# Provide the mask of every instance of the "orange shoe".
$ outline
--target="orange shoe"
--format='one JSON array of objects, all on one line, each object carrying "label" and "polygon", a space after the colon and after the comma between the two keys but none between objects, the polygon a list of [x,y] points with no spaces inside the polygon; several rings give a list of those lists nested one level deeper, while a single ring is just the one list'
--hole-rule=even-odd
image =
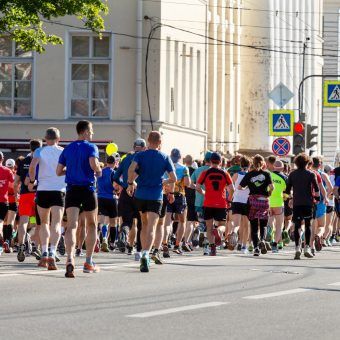
[{"label": "orange shoe", "polygon": [[48,266],[48,259],[46,257],[42,257],[39,261],[38,263],[38,267],[45,268],[49,267]]},{"label": "orange shoe", "polygon": [[88,264],[87,262],[84,263],[83,272],[86,273],[96,273],[100,271],[100,268],[93,262],[92,264]]},{"label": "orange shoe", "polygon": [[58,268],[56,264],[55,259],[53,257],[49,257],[47,261],[47,263],[48,267],[47,265],[48,270],[58,270]]},{"label": "orange shoe", "polygon": [[68,278],[75,278],[74,271],[74,266],[72,262],[68,262],[66,265],[66,270],[65,277]]}]

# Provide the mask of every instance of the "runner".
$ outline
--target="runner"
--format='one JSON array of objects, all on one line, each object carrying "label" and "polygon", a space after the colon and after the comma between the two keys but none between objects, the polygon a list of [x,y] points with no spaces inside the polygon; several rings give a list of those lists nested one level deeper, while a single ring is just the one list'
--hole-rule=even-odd
[{"label": "runner", "polygon": [[249,228],[248,211],[248,207],[249,189],[243,190],[239,190],[239,185],[243,178],[249,171],[250,166],[251,162],[248,158],[243,156],[240,161],[241,171],[233,175],[232,179],[234,183],[235,187],[235,192],[233,198],[232,205],[232,216],[233,226],[229,242],[228,250],[233,250],[236,244],[238,239],[237,235],[239,232],[239,239],[240,251],[245,254],[249,253],[247,249],[247,244],[249,237]]},{"label": "runner", "polygon": [[142,255],[140,269],[141,272],[149,272],[150,262],[149,254],[154,243],[155,231],[161,213],[163,202],[163,177],[166,172],[168,177],[164,184],[169,186],[168,200],[170,204],[174,202],[174,186],[177,179],[176,176],[174,166],[169,156],[160,151],[162,142],[161,135],[158,131],[153,131],[149,133],[148,142],[148,150],[137,153],[134,158],[128,170],[128,184],[127,193],[132,197],[135,191],[136,185],[135,181],[138,176],[138,182],[135,195],[139,212],[140,212],[142,221],[141,241],[142,245]]},{"label": "runner", "polygon": [[[0,256],[3,250],[3,245],[4,241],[8,241],[8,229],[4,230],[4,235],[3,232],[3,223],[6,217],[8,210],[8,192],[10,184],[14,182],[14,177],[12,171],[6,167],[2,165],[4,160],[4,156],[2,152],[0,152]],[[5,244],[5,251],[9,248]]]},{"label": "runner", "polygon": [[[164,239],[168,239],[171,228],[170,226],[172,222],[171,220],[172,216],[176,216],[176,220],[178,221],[178,225],[176,233],[176,238],[175,245],[173,251],[177,254],[182,254],[182,249],[181,251],[180,245],[184,237],[186,224],[187,206],[185,194],[185,188],[190,186],[191,183],[189,175],[189,171],[187,167],[180,163],[181,155],[180,150],[176,149],[172,149],[170,157],[174,165],[177,179],[174,190],[175,201],[173,203],[167,202],[166,225]],[[185,251],[190,251],[190,248],[186,244],[182,244]]]},{"label": "runner", "polygon": [[[40,229],[39,233],[42,251],[42,255],[37,266],[51,270],[57,270],[56,261],[56,250],[61,234],[61,223],[64,212],[66,184],[65,183],[65,176],[59,177],[56,174],[56,170],[60,156],[63,150],[58,144],[60,140],[60,131],[56,128],[52,127],[46,130],[45,139],[47,145],[35,150],[29,169],[29,177],[30,181],[29,190],[33,191],[37,181],[36,198],[37,209],[40,220]],[[37,167],[39,167],[39,172],[37,176]],[[36,181],[36,177],[39,179]]]},{"label": "runner", "polygon": [[283,249],[282,236],[282,232],[284,224],[284,193],[286,189],[286,184],[287,178],[282,172],[284,168],[283,162],[279,161],[275,161],[273,170],[270,174],[274,187],[274,189],[270,197],[270,220],[269,224],[275,232],[274,241],[273,240],[272,251],[274,253],[278,253],[279,248]]},{"label": "runner", "polygon": [[14,187],[14,195],[18,195],[20,190],[19,206],[19,210],[18,210],[20,218],[19,220],[18,235],[18,240],[19,248],[17,258],[19,262],[23,262],[26,256],[25,253],[26,246],[25,245],[25,241],[30,217],[35,216],[35,192],[28,189],[27,181],[27,179],[29,183],[28,173],[30,164],[32,160],[34,151],[42,146],[42,141],[38,139],[30,140],[30,152],[19,164],[15,178]]},{"label": "runner", "polygon": [[[18,208],[17,203],[17,198],[14,194],[14,182],[10,182],[8,190],[8,200],[9,204],[8,206],[8,210],[3,228],[3,235],[4,239],[3,248],[5,253],[10,253],[13,251],[12,247],[12,243],[13,233],[15,225],[17,212]],[[11,170],[14,177],[16,172],[16,164],[14,159],[7,159],[5,165],[7,168]]]},{"label": "runner", "polygon": [[311,171],[306,169],[309,162],[309,157],[305,154],[300,154],[293,159],[297,169],[291,172],[287,180],[286,194],[291,196],[291,190],[293,190],[293,221],[295,225],[294,233],[294,237],[296,249],[294,259],[299,260],[301,256],[301,249],[300,234],[302,227],[302,223],[304,220],[305,228],[305,241],[304,256],[311,259],[313,255],[310,248],[311,232],[311,222],[313,215],[313,206],[314,202],[313,191],[315,196],[316,200],[320,200],[320,192],[316,177],[316,175]]},{"label": "runner", "polygon": [[[247,173],[240,183],[239,189],[249,188],[249,212],[248,216],[250,221],[251,229],[251,236],[254,248],[254,256],[259,256],[261,251],[262,254],[266,254],[269,249],[268,245],[265,241],[267,227],[269,215],[269,197],[274,188],[271,177],[269,172],[263,169],[265,166],[264,158],[260,155],[256,155],[253,159],[253,170]],[[260,226],[260,241],[258,235],[258,230]]]},{"label": "runner", "polygon": [[[116,161],[115,157],[110,156],[107,158],[106,165],[102,171],[102,176],[98,178],[97,184],[98,200],[98,211],[99,219],[98,219],[103,240],[101,246],[101,250],[104,252],[109,252],[108,241],[108,231],[112,228],[116,227],[117,223],[118,211],[118,197],[115,191],[114,184],[114,177],[115,173],[114,169]],[[109,221],[109,227],[105,223],[106,219],[110,220]]]},{"label": "runner", "polygon": [[[220,167],[222,159],[218,153],[212,153],[210,158],[211,166],[208,170],[202,172],[197,182],[196,189],[200,194],[204,195],[204,201],[203,205],[204,209],[204,218],[207,229],[207,236],[209,243],[211,256],[216,256],[216,250],[215,237],[213,233],[214,223],[218,226],[225,226],[227,215],[227,209],[230,205],[230,201],[227,202],[226,189],[228,193],[228,199],[231,200],[234,193],[234,186],[230,175],[221,169]],[[204,184],[205,189],[201,188]]]},{"label": "runner", "polygon": [[60,156],[59,163],[56,170],[58,176],[66,176],[65,180],[67,185],[66,200],[65,204],[67,216],[67,229],[65,235],[67,258],[65,277],[74,278],[74,262],[76,235],[80,208],[82,205],[86,219],[87,236],[86,237],[86,261],[83,268],[83,273],[94,273],[99,271],[99,267],[93,262],[93,253],[97,238],[97,210],[98,205],[95,190],[95,174],[98,178],[102,174],[98,159],[99,157],[98,147],[90,142],[93,136],[93,130],[91,122],[84,120],[77,123],[76,128],[78,139],[70,144],[65,148]]},{"label": "runner", "polygon": [[[142,250],[140,238],[141,226],[141,219],[136,202],[136,200],[127,193],[128,183],[128,170],[136,154],[146,149],[146,141],[140,138],[135,140],[133,147],[133,151],[128,154],[123,160],[119,166],[113,177],[114,181],[123,188],[120,195],[118,208],[119,214],[122,218],[122,227],[126,226],[130,229],[128,237],[128,253],[132,252],[135,241],[136,239],[136,247],[135,260],[140,262],[141,256],[141,250]],[[110,229],[110,234],[118,232],[112,226]],[[138,177],[136,181],[138,184]]]}]

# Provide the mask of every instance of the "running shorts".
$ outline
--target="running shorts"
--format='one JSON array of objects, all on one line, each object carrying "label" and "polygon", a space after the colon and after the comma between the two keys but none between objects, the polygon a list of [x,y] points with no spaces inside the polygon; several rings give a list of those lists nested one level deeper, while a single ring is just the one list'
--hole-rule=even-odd
[{"label": "running shorts", "polygon": [[118,217],[118,203],[116,199],[98,198],[98,214],[101,215],[109,217],[110,219]]},{"label": "running shorts", "polygon": [[21,194],[19,200],[19,209],[18,209],[20,217],[21,216],[29,216],[27,217],[35,216],[35,193],[23,193],[25,194]]},{"label": "running shorts", "polygon": [[334,206],[327,206],[326,211],[327,214],[329,214],[333,212],[334,210]]},{"label": "running shorts", "polygon": [[123,189],[120,195],[118,205],[118,215],[123,218],[122,219],[123,225],[132,228],[133,220],[134,219],[139,219],[140,217],[138,209],[135,198],[130,196],[126,191],[126,189]]},{"label": "running shorts", "polygon": [[8,210],[11,211],[15,212],[15,214],[18,210],[18,205],[15,201],[14,203],[9,203],[9,207]]},{"label": "running shorts", "polygon": [[233,202],[232,201],[231,206],[232,214],[246,216],[248,216],[249,212],[249,207],[247,203]]},{"label": "running shorts", "polygon": [[163,202],[161,211],[160,218],[164,218],[167,212],[167,206],[168,202],[167,197],[164,193],[163,195]]},{"label": "running shorts", "polygon": [[44,209],[48,209],[54,206],[63,207],[65,206],[65,193],[60,191],[37,191],[36,194],[36,203],[39,207]]},{"label": "running shorts", "polygon": [[161,200],[148,200],[136,199],[136,202],[138,209],[141,213],[152,212],[157,214],[160,216],[162,211],[163,201]]},{"label": "running shorts", "polygon": [[82,206],[83,211],[88,212],[97,209],[98,205],[97,197],[96,193],[91,191],[88,187],[80,186],[71,186],[66,193],[65,203],[65,207],[66,209],[71,207],[80,208]]},{"label": "running shorts", "polygon": [[284,201],[284,216],[287,217],[292,216],[293,214],[293,209],[289,207],[289,200],[285,200],[287,201]]},{"label": "running shorts", "polygon": [[221,222],[222,221],[226,221],[227,217],[227,209],[225,208],[218,208],[204,207],[204,220],[209,220],[213,219],[213,220]]},{"label": "running shorts", "polygon": [[175,195],[175,200],[171,205],[168,201],[167,207],[167,211],[168,213],[179,214],[183,214],[185,210],[187,207],[186,199],[184,195],[178,194],[180,195]]},{"label": "running shorts", "polygon": [[0,205],[0,221],[4,221],[6,217],[9,207],[8,203],[1,202]]},{"label": "running shorts", "polygon": [[311,206],[294,206],[293,209],[293,219],[292,217],[293,222],[301,221],[307,219],[312,219],[313,215],[313,207]]},{"label": "running shorts", "polygon": [[323,202],[319,202],[316,206],[316,212],[315,216],[316,218],[320,218],[324,216],[326,213],[326,206]]},{"label": "running shorts", "polygon": [[188,204],[187,209],[187,221],[194,222],[198,222],[198,214],[195,208],[194,202],[193,204]]}]

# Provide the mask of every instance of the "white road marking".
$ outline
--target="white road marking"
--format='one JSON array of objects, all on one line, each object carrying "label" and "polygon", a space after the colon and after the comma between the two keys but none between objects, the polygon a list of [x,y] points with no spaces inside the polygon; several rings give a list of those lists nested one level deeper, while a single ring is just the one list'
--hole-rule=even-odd
[{"label": "white road marking", "polygon": [[257,295],[247,296],[242,298],[245,299],[252,299],[252,300],[268,298],[280,296],[288,295],[306,292],[309,291],[313,290],[312,289],[304,288],[298,288],[296,289],[287,290],[283,291],[279,291],[271,293]]},{"label": "white road marking", "polygon": [[131,315],[127,315],[126,317],[135,318],[146,318],[156,316],[171,314],[186,311],[201,309],[206,308],[217,307],[219,306],[228,304],[228,302],[208,302],[210,303],[205,303],[193,305],[189,305],[185,306],[172,308],[168,309],[158,310],[154,311],[135,314]]},{"label": "white road marking", "polygon": [[340,282],[334,282],[336,283],[327,284],[330,286],[340,286]]}]

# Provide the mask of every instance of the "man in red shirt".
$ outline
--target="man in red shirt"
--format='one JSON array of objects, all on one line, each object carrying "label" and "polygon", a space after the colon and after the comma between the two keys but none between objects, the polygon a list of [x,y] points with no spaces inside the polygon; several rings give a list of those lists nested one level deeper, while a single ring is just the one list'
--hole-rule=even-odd
[{"label": "man in red shirt", "polygon": [[[214,220],[217,226],[224,226],[226,222],[227,210],[230,204],[229,203],[232,199],[234,191],[234,186],[231,178],[229,174],[221,169],[220,167],[222,159],[218,153],[212,153],[211,158],[211,167],[202,173],[197,181],[196,190],[200,193],[204,195],[204,201],[203,205],[204,211],[204,217],[207,229],[207,235],[210,245],[210,256],[216,256],[216,252],[215,237],[212,232],[214,227]],[[229,202],[227,201],[226,190],[228,193],[228,198]],[[201,189],[203,184],[205,186],[205,190]]]},{"label": "man in red shirt", "polygon": [[4,153],[0,152],[0,254],[2,253],[3,239],[2,233],[3,229],[3,223],[7,214],[8,210],[8,192],[9,184],[14,182],[14,177],[12,171],[2,165],[4,158],[3,154]]}]

